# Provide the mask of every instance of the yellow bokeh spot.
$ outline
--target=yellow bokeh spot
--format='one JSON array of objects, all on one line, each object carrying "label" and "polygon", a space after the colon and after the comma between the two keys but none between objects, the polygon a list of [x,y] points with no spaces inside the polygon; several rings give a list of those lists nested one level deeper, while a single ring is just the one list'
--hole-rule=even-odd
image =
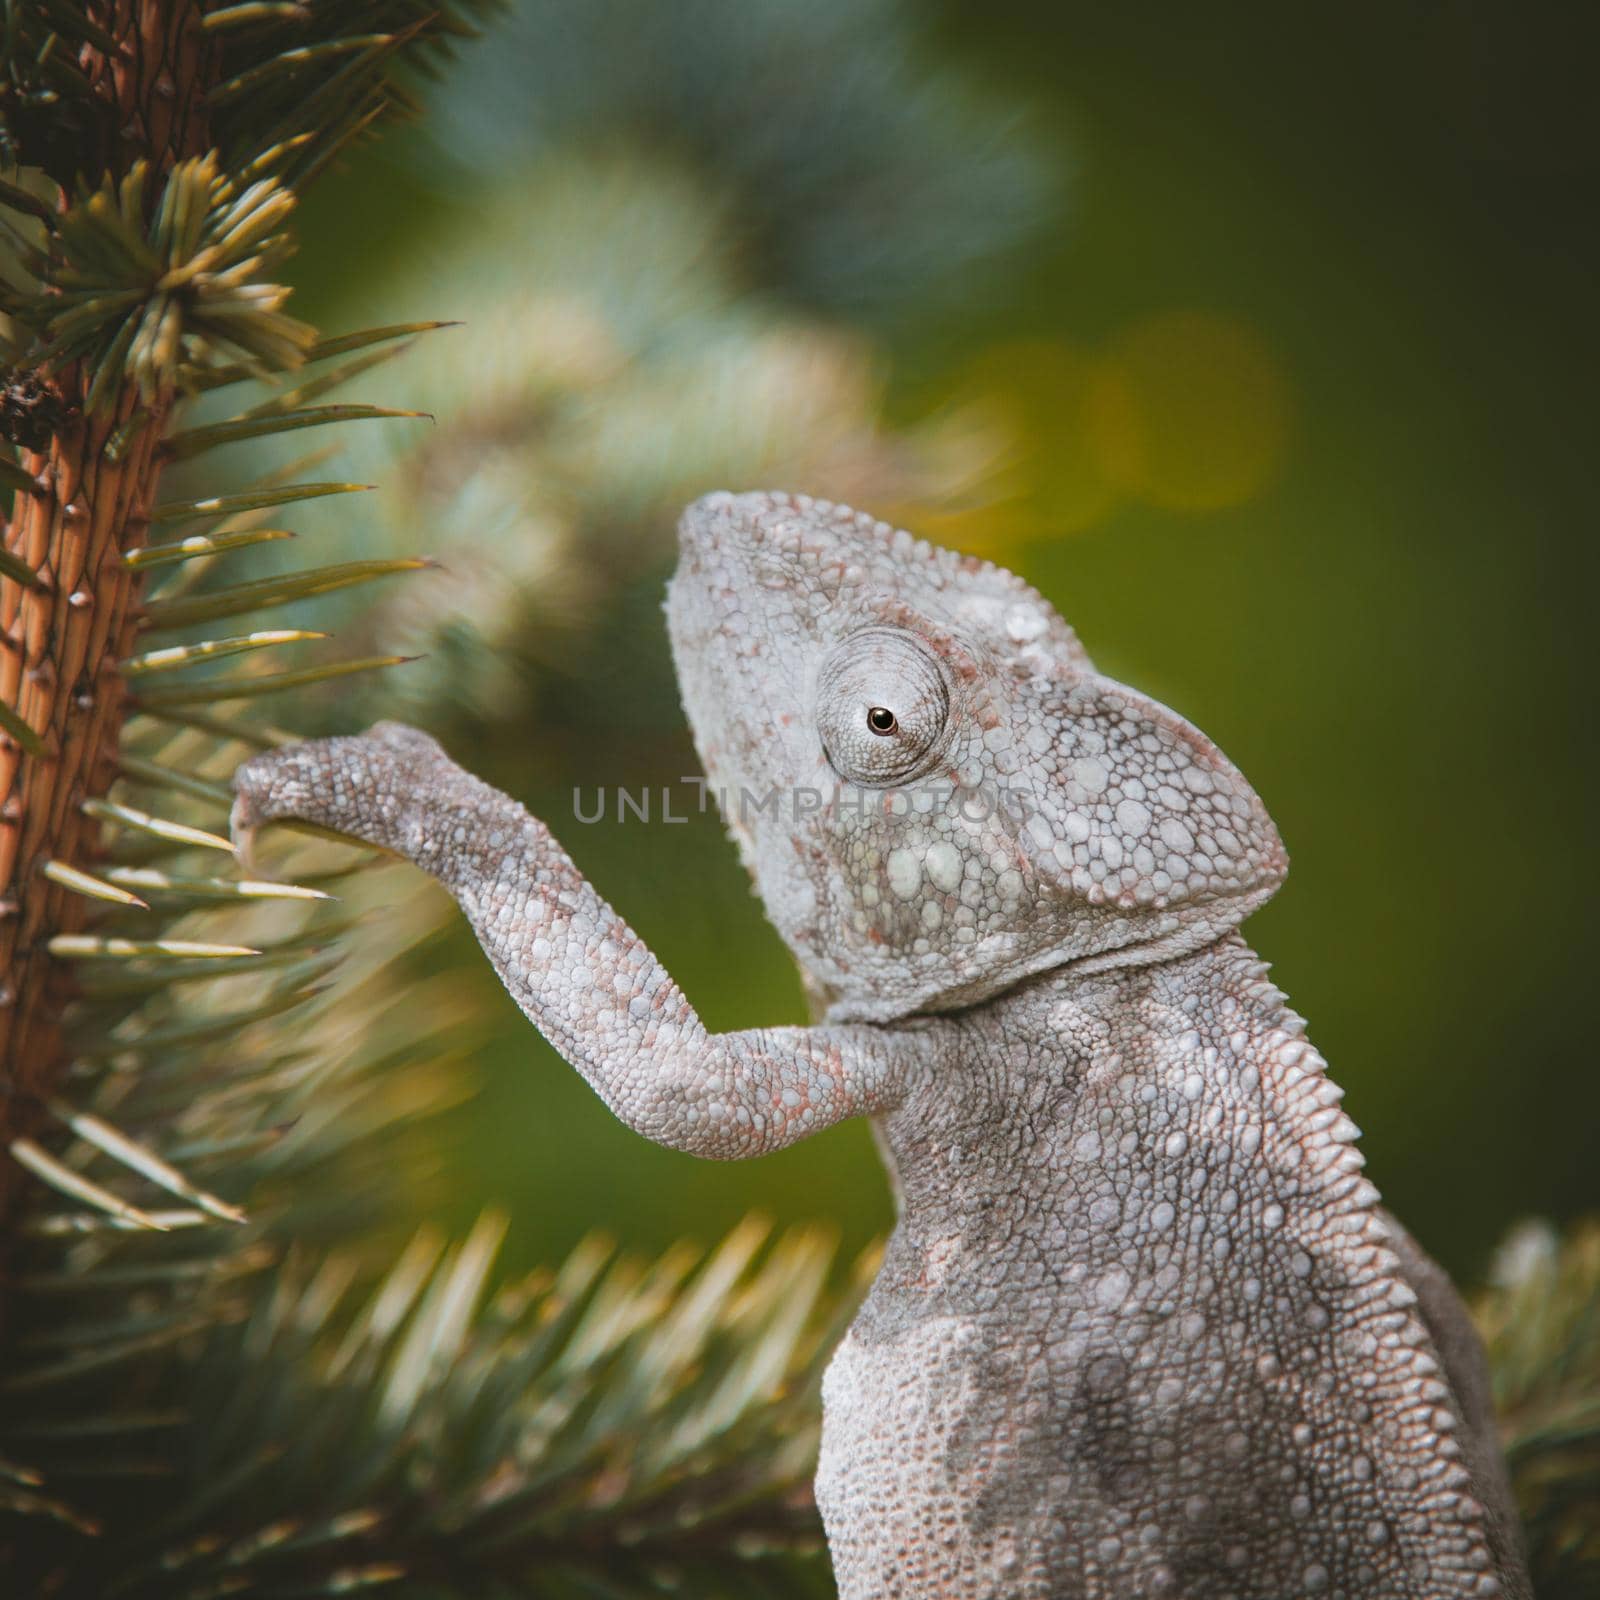
[{"label": "yellow bokeh spot", "polygon": [[1010,341],[987,349],[970,367],[967,383],[997,408],[1013,454],[1007,464],[1012,485],[1041,511],[1047,525],[1026,530],[1030,535],[1072,533],[1094,526],[1110,510],[1119,493],[1094,449],[1090,426],[1090,408],[1098,388],[1098,359],[1065,343],[1041,341]]},{"label": "yellow bokeh spot", "polygon": [[1292,394],[1286,373],[1264,341],[1248,326],[1220,314],[1177,310],[1142,319],[1115,340],[1096,365],[1085,406],[1085,446],[1106,480],[1128,494],[1165,509],[1208,512],[1240,504],[1262,492],[1282,463],[1290,425]]}]

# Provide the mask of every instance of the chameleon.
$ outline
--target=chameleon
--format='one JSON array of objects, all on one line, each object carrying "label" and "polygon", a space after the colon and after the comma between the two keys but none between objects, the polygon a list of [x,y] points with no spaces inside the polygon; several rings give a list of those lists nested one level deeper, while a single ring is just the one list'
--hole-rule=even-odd
[{"label": "chameleon", "polygon": [[400,854],[449,889],[518,1006],[626,1125],[661,1144],[713,1159],[753,1158],[856,1115],[870,1118],[896,1194],[898,1218],[874,1283],[826,1370],[816,1496],[843,1600],[1072,1600],[1083,1598],[1412,1600],[1531,1595],[1479,1345],[1452,1283],[1382,1206],[1321,1055],[1237,929],[1284,881],[1288,856],[1260,798],[1213,742],[1173,711],[1096,671],[1073,630],[1038,592],[1000,566],[926,543],[869,515],[805,495],[712,493],[685,511],[665,611],[681,692],[706,777],[772,922],[799,962],[816,1022],[712,1034],[652,952],[584,878],[541,820],[453,763],[429,736],[394,723],[261,753],[238,768],[232,826],[241,850],[273,819],[303,818]]}]

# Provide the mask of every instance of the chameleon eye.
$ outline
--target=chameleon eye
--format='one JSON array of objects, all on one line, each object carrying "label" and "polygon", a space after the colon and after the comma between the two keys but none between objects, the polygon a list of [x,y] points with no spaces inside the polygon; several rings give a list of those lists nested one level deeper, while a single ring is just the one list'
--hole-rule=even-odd
[{"label": "chameleon eye", "polygon": [[926,645],[908,630],[872,626],[843,641],[824,662],[817,684],[817,724],[826,756],[843,779],[862,786],[884,786],[905,781],[921,770],[940,746],[949,720],[949,695],[944,669]]}]

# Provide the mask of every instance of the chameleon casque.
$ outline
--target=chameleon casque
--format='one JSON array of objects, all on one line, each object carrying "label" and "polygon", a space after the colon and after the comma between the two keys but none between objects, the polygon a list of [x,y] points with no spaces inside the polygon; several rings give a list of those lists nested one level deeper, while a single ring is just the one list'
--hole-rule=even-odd
[{"label": "chameleon casque", "polygon": [[871,1116],[898,1192],[899,1217],[878,1278],[827,1373],[817,1491],[842,1596],[1040,1600],[1074,1597],[1513,1597],[1530,1595],[1476,1337],[1451,1284],[1379,1204],[1322,1060],[1236,927],[1282,883],[1287,857],[1260,799],[1213,743],[1175,713],[1096,672],[1072,631],[1037,593],[1011,574],[827,502],[776,494],[711,495],[686,511],[666,608],[681,689],[707,775],[771,918],[805,971],[819,1023],[712,1036],[661,964],[580,874],[541,821],[450,762],[430,738],[394,724],[259,755],[237,772],[236,838],[277,817],[306,818],[400,853],[451,889],[511,995],[624,1122],[650,1139],[710,1158],[753,1157],[854,1115]]}]

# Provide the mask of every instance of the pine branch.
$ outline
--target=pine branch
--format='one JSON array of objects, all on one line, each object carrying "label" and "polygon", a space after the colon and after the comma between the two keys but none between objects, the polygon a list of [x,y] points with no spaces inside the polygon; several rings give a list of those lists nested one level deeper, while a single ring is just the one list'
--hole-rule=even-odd
[{"label": "pine branch", "polygon": [[[490,1214],[457,1246],[425,1229],[376,1280],[351,1259],[291,1257],[253,1297],[238,1279],[218,1291],[237,1306],[236,1320],[213,1331],[193,1367],[199,1432],[183,1411],[161,1408],[161,1445],[148,1438],[148,1405],[115,1442],[167,1463],[192,1451],[192,1467],[160,1484],[143,1538],[87,1547],[99,1570],[72,1578],[86,1594],[102,1583],[131,1598],[314,1593],[358,1573],[454,1593],[576,1594],[821,1595],[829,1592],[815,1511],[804,1485],[815,1455],[819,1367],[838,1331],[836,1302],[823,1290],[832,1250],[827,1238],[803,1229],[766,1244],[767,1226],[750,1220],[707,1256],[685,1246],[648,1267],[590,1240],[556,1270],[486,1291],[504,1220]],[[32,1448],[27,1470],[49,1482],[72,1443],[22,1426],[8,1448]]]},{"label": "pine branch", "polygon": [[1600,1219],[1579,1223],[1563,1239],[1546,1223],[1523,1224],[1501,1247],[1491,1287],[1475,1308],[1490,1356],[1507,1460],[1522,1513],[1539,1600],[1583,1600],[1600,1592]]},{"label": "pine branch", "polygon": [[[0,1444],[0,1587],[66,1596],[336,1593],[408,1580],[437,1592],[819,1594],[828,1589],[807,1482],[815,1435],[815,1381],[839,1302],[824,1289],[831,1248],[809,1232],[766,1244],[749,1224],[706,1259],[684,1248],[648,1268],[587,1245],[557,1272],[486,1293],[502,1224],[489,1218],[456,1247],[424,1233],[384,1272],[351,1239],[370,1229],[394,1172],[426,1172],[413,1125],[463,1094],[472,1024],[408,970],[403,922],[344,944],[371,897],[372,855],[301,842],[288,884],[241,878],[221,863],[228,770],[240,751],[287,737],[267,724],[215,710],[396,662],[335,654],[285,671],[263,666],[284,647],[320,645],[315,629],[256,626],[255,613],[426,565],[410,558],[251,575],[249,551],[292,534],[257,524],[270,511],[362,485],[271,480],[163,500],[165,464],[271,431],[411,414],[316,401],[437,324],[379,328],[323,340],[287,314],[280,283],[297,190],[351,140],[410,103],[392,75],[461,32],[460,14],[403,0],[210,6],[123,0],[83,8],[9,8],[0,113],[16,176],[0,188],[32,280],[4,291],[24,341],[4,420],[22,455],[3,472],[16,501],[0,570],[0,746],[10,798],[0,828],[16,914],[2,925],[15,992],[0,1019],[0,1110],[10,1192]],[[319,363],[324,372],[197,428],[180,426],[184,396]],[[117,71],[155,44],[156,73]]]},{"label": "pine branch", "polygon": [[[5,309],[28,339],[0,413],[22,459],[0,464],[15,501],[0,562],[0,882],[9,894],[0,942],[8,983],[0,1009],[0,1144],[30,1133],[62,1069],[59,1017],[74,986],[67,961],[126,959],[153,949],[191,958],[196,941],[89,932],[97,904],[142,908],[101,873],[97,821],[112,816],[168,846],[196,842],[196,834],[108,809],[121,725],[133,704],[118,666],[182,665],[228,650],[227,641],[192,640],[185,655],[134,648],[140,628],[174,628],[256,609],[267,598],[249,586],[198,596],[212,561],[266,538],[236,524],[242,512],[354,486],[272,486],[252,495],[158,504],[158,485],[166,462],[264,431],[393,415],[382,407],[271,406],[196,430],[173,427],[182,397],[211,373],[269,374],[393,336],[386,328],[318,350],[314,332],[283,311],[287,291],[271,277],[290,250],[291,173],[328,156],[330,120],[317,102],[344,69],[324,65],[335,55],[365,60],[360,115],[401,95],[392,72],[436,53],[465,27],[459,15],[402,1],[207,9],[193,0],[110,0],[88,5],[8,5],[0,58],[0,151],[15,165],[0,194],[28,281],[7,287]],[[267,681],[253,671],[196,685],[166,680],[143,691],[147,709],[198,727],[215,699],[288,690],[381,663],[375,659],[317,664]],[[278,604],[417,563],[283,579],[272,591]],[[217,524],[173,548],[147,548],[151,527],[175,521]],[[0,1218],[16,1179],[0,1172]],[[386,43],[375,58],[366,36],[381,31]],[[163,582],[160,602],[145,598],[152,577]],[[270,95],[239,87],[271,81]],[[181,557],[177,575],[158,570]]]}]

